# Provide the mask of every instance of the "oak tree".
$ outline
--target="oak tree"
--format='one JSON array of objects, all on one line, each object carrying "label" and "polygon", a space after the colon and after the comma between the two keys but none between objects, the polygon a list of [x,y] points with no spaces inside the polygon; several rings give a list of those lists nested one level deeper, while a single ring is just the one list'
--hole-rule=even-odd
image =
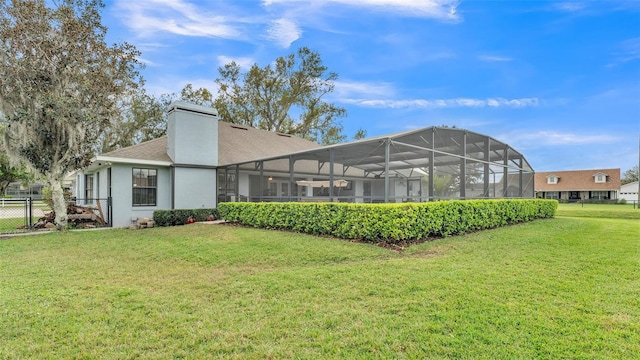
[{"label": "oak tree", "polygon": [[118,122],[105,132],[102,141],[101,153],[107,152],[115,149],[129,146],[161,137],[166,135],[167,125],[167,110],[172,101],[181,100],[204,106],[213,106],[213,95],[207,88],[194,89],[192,84],[186,84],[179,94],[174,93],[157,96],[146,93],[144,89],[140,89],[128,99]]},{"label": "oak tree", "polygon": [[346,116],[346,109],[324,101],[323,97],[334,90],[334,81],[339,77],[336,73],[328,71],[319,54],[303,46],[297,52],[276,59],[274,63],[260,68],[256,63],[245,73],[235,61],[218,68],[220,77],[215,80],[219,87],[218,95],[214,104],[223,121],[294,135],[324,144],[329,144],[343,141],[347,138],[342,132],[343,128],[339,118]]},{"label": "oak tree", "polygon": [[623,185],[634,182],[639,180],[640,175],[639,166],[637,165],[624,172],[621,180],[621,184]]},{"label": "oak tree", "polygon": [[66,206],[63,195],[62,182],[66,174],[87,165],[99,146],[101,134],[120,113],[120,100],[140,84],[139,65],[136,59],[139,53],[133,46],[127,43],[108,45],[105,40],[107,28],[102,25],[100,11],[104,6],[100,0],[60,0],[53,2],[42,0],[2,0],[0,4],[0,109],[2,120],[7,126],[4,136],[4,144],[8,154],[14,161],[22,161],[46,179],[52,190],[56,225],[59,230],[65,229],[67,222]]}]

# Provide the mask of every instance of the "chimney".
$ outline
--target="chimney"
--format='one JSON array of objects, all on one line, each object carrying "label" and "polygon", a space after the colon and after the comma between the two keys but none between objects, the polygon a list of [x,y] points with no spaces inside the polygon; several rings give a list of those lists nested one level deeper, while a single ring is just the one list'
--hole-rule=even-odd
[{"label": "chimney", "polygon": [[218,164],[218,114],[216,109],[198,105],[182,101],[177,101],[169,104],[167,129],[168,145],[167,153],[174,163],[180,165],[215,166]]}]

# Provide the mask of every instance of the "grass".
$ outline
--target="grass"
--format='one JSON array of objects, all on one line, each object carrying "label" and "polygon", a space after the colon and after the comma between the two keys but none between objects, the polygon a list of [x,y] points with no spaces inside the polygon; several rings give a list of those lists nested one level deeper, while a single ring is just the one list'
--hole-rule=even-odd
[{"label": "grass", "polygon": [[633,204],[587,204],[574,203],[570,204],[559,204],[557,211],[557,216],[576,217],[604,218],[625,219],[640,219],[640,209],[636,208]]},{"label": "grass", "polygon": [[0,358],[259,358],[637,358],[640,351],[640,239],[640,221],[622,216],[595,216],[564,216],[562,205],[557,218],[433,241],[411,247],[400,253],[370,245],[297,234],[228,226],[193,225],[171,228],[77,232],[13,238],[0,243]]},{"label": "grass", "polygon": [[18,217],[16,218],[8,218],[4,219],[0,218],[0,234],[5,233],[23,232],[27,230],[22,229],[18,229],[19,226],[25,226],[25,219],[22,217]]}]

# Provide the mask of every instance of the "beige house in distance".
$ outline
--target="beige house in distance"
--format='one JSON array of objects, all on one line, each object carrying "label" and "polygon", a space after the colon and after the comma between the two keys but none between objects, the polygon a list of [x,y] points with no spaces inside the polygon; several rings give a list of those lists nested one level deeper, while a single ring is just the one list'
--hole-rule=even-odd
[{"label": "beige house in distance", "polygon": [[588,200],[592,199],[597,200],[616,200],[621,187],[620,176],[620,168],[613,169],[601,169],[585,170],[538,172],[535,173],[535,189],[536,197],[541,198],[554,199],[570,201]]}]

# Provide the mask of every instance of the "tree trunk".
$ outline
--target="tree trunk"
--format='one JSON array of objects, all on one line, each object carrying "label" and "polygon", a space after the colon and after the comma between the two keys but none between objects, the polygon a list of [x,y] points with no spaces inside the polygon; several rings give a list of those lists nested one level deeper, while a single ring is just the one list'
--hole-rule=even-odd
[{"label": "tree trunk", "polygon": [[64,196],[64,191],[62,187],[60,177],[58,177],[53,174],[49,174],[47,177],[52,193],[53,209],[55,213],[55,222],[57,230],[62,231],[67,231],[67,205]]},{"label": "tree trunk", "polygon": [[0,181],[0,197],[4,196],[5,194],[6,189],[10,183],[11,182],[5,181]]}]

